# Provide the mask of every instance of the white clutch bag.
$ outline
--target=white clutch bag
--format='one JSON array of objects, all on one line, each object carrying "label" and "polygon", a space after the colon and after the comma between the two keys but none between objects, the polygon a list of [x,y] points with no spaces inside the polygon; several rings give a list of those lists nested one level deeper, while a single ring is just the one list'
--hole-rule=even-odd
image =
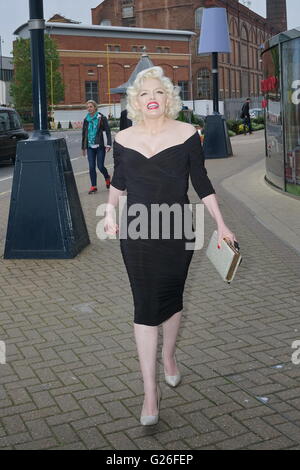
[{"label": "white clutch bag", "polygon": [[230,241],[223,239],[221,243],[221,247],[222,248],[218,249],[218,236],[217,231],[214,231],[211,238],[206,252],[207,256],[221,276],[225,282],[230,283],[234,278],[238,267],[242,261],[242,257],[240,253],[238,244],[233,245]]}]

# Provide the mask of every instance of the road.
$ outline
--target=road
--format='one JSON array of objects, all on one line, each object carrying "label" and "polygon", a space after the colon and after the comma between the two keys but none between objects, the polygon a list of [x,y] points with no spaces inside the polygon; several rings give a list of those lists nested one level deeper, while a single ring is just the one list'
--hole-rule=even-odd
[{"label": "road", "polygon": [[[81,131],[80,130],[76,131],[70,131],[58,132],[52,133],[52,136],[58,138],[62,137],[66,139],[67,144],[73,169],[75,175],[88,171],[88,166],[87,159],[81,155]],[[8,194],[11,190],[13,176],[14,166],[9,163],[0,163],[0,197]],[[113,167],[112,152],[108,152],[105,163],[108,170]]]}]

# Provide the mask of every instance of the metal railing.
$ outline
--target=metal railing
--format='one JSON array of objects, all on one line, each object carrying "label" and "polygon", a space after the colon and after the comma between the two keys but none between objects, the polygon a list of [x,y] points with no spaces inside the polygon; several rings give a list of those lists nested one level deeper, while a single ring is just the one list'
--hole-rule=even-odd
[{"label": "metal railing", "polygon": [[[241,110],[244,102],[245,102],[248,97],[244,97],[246,98],[237,98],[225,99],[224,102],[224,115],[227,120],[230,119],[240,119]],[[257,97],[251,97],[250,109],[256,108],[260,108],[262,107],[261,103],[263,99],[262,95]]]}]

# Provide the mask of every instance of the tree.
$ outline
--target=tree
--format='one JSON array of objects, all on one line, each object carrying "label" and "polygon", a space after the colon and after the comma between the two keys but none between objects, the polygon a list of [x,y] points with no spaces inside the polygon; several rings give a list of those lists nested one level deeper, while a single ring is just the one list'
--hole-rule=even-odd
[{"label": "tree", "polygon": [[[15,107],[19,111],[31,111],[32,107],[32,89],[31,66],[30,40],[20,38],[15,41],[13,50],[14,76],[13,82],[11,86],[11,93],[13,97]],[[62,78],[59,70],[60,62],[56,44],[54,40],[47,34],[45,36],[45,52],[46,74],[47,97],[49,110],[51,108],[52,100],[52,94],[53,96],[53,104],[56,104],[64,99],[64,87]],[[52,63],[52,81],[51,78],[51,61]]]}]

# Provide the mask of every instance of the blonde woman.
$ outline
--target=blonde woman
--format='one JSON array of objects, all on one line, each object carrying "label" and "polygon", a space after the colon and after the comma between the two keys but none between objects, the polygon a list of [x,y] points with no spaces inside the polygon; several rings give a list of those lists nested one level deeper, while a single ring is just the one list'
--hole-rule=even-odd
[{"label": "blonde woman", "polygon": [[[89,100],[86,104],[87,110],[88,112],[83,122],[82,135],[82,152],[85,157],[87,151],[87,158],[88,156],[89,169],[91,184],[89,194],[94,194],[97,190],[97,184],[96,161],[99,170],[104,176],[107,190],[110,186],[110,176],[104,164],[106,152],[108,152],[111,148],[111,133],[107,119],[104,115],[99,112],[97,103],[93,100]],[[103,132],[106,132],[107,141],[107,145],[104,144]]]},{"label": "blonde woman", "polygon": [[[105,222],[105,228],[108,233],[115,234],[119,229],[113,216],[114,209],[118,204],[119,197],[127,190],[127,202],[128,210],[134,204],[141,203],[149,209],[154,204],[166,204],[170,206],[176,203],[182,206],[189,203],[187,194],[189,175],[196,191],[217,224],[219,243],[225,236],[233,242],[236,237],[224,223],[211,182],[207,177],[199,135],[193,126],[175,120],[182,106],[178,90],[164,74],[160,67],[153,67],[139,73],[133,85],[127,89],[128,103],[128,115],[136,124],[118,133],[114,143],[114,171],[108,201]],[[163,332],[163,349],[162,353],[166,383],[174,388],[181,382],[181,374],[176,362],[175,353],[176,343],[183,307],[182,297],[186,278],[193,251],[186,250],[186,240],[184,236],[180,239],[173,238],[163,239],[160,232],[160,238],[121,238],[121,250],[131,285],[135,307],[134,318],[134,329],[145,393],[140,421],[142,425],[152,425],[158,423],[160,392],[156,382],[156,362],[158,339],[158,326],[162,324]],[[171,233],[175,225],[171,223]]]}]

